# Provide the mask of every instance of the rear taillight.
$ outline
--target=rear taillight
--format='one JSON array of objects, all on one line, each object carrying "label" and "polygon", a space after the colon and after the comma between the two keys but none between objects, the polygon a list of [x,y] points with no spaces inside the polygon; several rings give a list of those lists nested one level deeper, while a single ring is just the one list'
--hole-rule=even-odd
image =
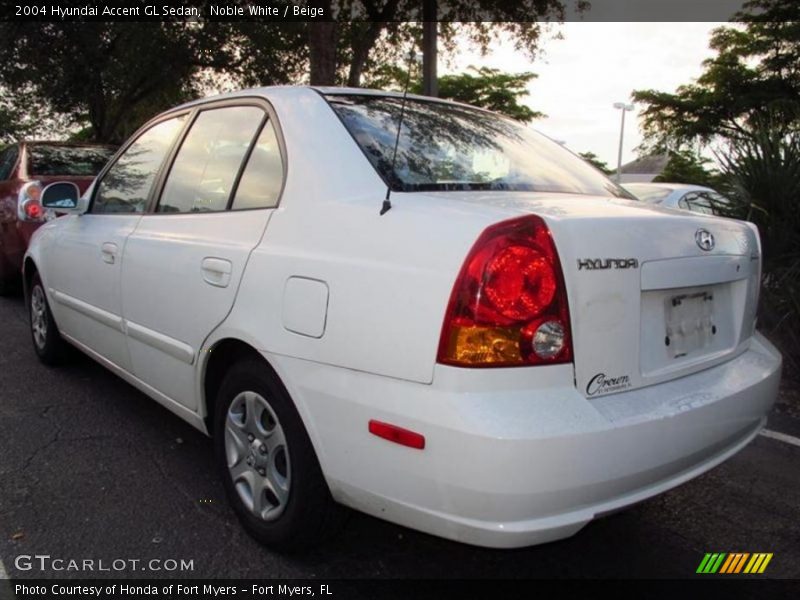
[{"label": "rear taillight", "polygon": [[23,185],[18,195],[18,218],[20,221],[33,222],[42,222],[45,218],[45,212],[41,204],[42,185],[37,181],[33,181]]},{"label": "rear taillight", "polygon": [[557,253],[548,227],[539,216],[525,216],[493,225],[483,232],[469,253],[454,286],[444,321],[438,355],[438,362],[461,367],[502,367],[572,362],[569,313],[565,285]]}]

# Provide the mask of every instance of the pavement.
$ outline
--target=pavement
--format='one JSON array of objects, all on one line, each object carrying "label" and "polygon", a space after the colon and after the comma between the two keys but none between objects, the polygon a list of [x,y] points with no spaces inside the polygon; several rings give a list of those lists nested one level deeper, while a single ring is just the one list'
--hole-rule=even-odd
[{"label": "pavement", "polygon": [[[213,467],[212,441],[88,358],[54,370],[40,365],[32,349],[22,298],[0,298],[0,579],[5,571],[11,579],[104,577],[259,578],[538,578],[542,577],[611,578],[698,578],[695,572],[706,552],[765,552],[774,554],[762,578],[800,578],[800,420],[794,400],[777,403],[768,426],[771,436],[762,435],[728,462],[675,490],[614,515],[597,520],[568,540],[517,550],[488,550],[446,541],[353,512],[344,532],[326,545],[300,557],[280,555],[260,546],[245,534],[227,503]],[[91,561],[92,570],[72,570],[69,561]]]}]

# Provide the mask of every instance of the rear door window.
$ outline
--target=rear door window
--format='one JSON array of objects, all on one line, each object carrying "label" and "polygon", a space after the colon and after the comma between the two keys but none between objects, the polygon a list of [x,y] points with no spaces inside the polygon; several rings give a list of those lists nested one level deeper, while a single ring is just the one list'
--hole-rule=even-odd
[{"label": "rear door window", "polygon": [[[190,213],[222,211],[227,209],[231,194],[248,151],[265,117],[264,110],[254,106],[238,106],[206,110],[200,113],[183,142],[170,171],[157,208],[158,213]],[[253,154],[261,155],[257,147]]]},{"label": "rear door window", "polygon": [[252,151],[238,186],[232,206],[232,210],[240,210],[264,208],[274,208],[278,202],[283,183],[283,162],[278,141],[272,122],[268,121],[264,126]]}]

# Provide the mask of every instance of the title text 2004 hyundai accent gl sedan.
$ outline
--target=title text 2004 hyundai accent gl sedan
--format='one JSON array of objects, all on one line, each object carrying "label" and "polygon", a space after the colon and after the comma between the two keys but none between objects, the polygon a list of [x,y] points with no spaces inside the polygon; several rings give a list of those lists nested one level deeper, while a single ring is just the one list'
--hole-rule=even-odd
[{"label": "title text 2004 hyundai accent gl sedan", "polygon": [[[167,112],[143,127],[106,167],[71,215],[48,223],[36,234],[24,264],[35,351],[47,364],[58,360],[64,341],[76,346],[187,421],[215,437],[216,455],[230,500],[248,531],[264,542],[283,549],[308,545],[334,526],[343,504],[394,522],[452,539],[485,546],[516,547],[570,536],[598,516],[669,489],[717,465],[741,449],[758,433],[777,393],[781,358],[754,327],[759,292],[760,246],[757,229],[743,222],[680,213],[640,203],[560,146],[505,118],[466,106],[416,97],[407,100],[395,161],[392,156],[403,100],[396,94],[337,89],[265,88],[192,103]],[[43,192],[43,203],[69,204],[63,187]]]}]

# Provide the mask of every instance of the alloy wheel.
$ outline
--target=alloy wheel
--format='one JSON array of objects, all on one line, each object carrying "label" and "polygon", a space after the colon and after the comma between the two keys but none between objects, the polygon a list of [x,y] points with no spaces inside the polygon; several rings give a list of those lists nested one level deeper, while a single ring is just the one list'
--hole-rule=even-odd
[{"label": "alloy wheel", "polygon": [[256,392],[246,391],[237,395],[232,402],[228,411],[225,426],[225,448],[228,470],[236,491],[243,503],[252,514],[266,521],[273,521],[281,516],[288,502],[291,483],[291,468],[287,443],[283,428],[275,412],[265,398]]},{"label": "alloy wheel", "polygon": [[44,349],[46,343],[48,323],[46,302],[43,289],[38,285],[33,288],[31,295],[31,316],[31,325],[34,341],[39,350]]}]

